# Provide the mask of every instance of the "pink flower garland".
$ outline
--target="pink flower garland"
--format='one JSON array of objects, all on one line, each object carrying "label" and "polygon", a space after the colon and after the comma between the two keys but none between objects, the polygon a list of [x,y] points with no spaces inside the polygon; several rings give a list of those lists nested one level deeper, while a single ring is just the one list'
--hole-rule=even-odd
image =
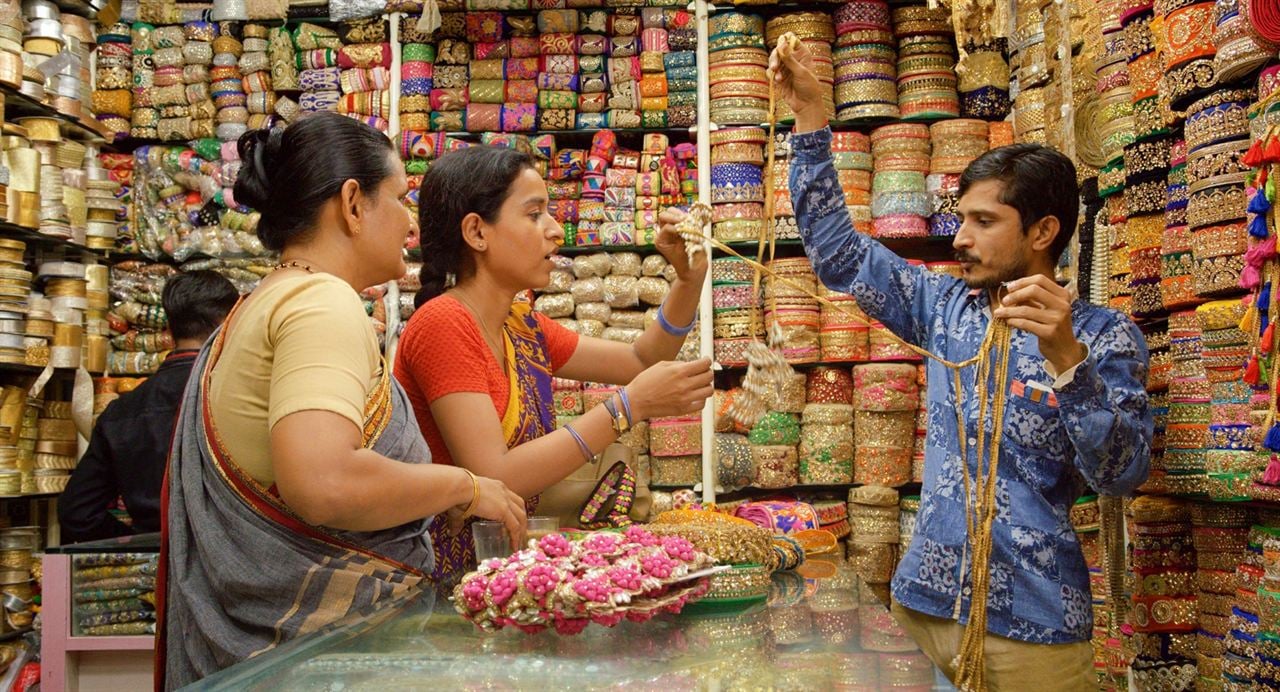
[{"label": "pink flower garland", "polygon": [[610,628],[623,621],[643,622],[662,612],[679,612],[685,603],[707,592],[708,579],[686,580],[686,575],[713,565],[713,560],[684,539],[676,536],[659,538],[634,525],[624,533],[598,532],[573,543],[561,534],[546,535],[531,547],[504,559],[487,560],[463,579],[454,592],[455,609],[483,629],[494,630],[510,626],[532,633],[551,627],[561,634],[576,634],[593,622]]}]

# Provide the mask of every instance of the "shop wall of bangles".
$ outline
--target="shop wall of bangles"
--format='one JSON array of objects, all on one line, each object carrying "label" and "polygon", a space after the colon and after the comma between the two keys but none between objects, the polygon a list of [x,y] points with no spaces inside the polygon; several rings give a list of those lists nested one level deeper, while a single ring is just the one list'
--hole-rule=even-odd
[{"label": "shop wall of bangles", "polygon": [[[1269,0],[1004,2],[994,23],[966,10],[878,0],[710,5],[619,0],[443,0],[437,25],[418,0],[177,3],[133,0],[76,15],[44,0],[0,1],[0,87],[5,97],[0,237],[0,497],[55,496],[74,469],[95,414],[155,371],[173,346],[159,298],[166,280],[180,272],[213,268],[247,294],[276,264],[255,234],[257,213],[234,200],[238,136],[250,128],[282,126],[311,111],[337,111],[384,131],[400,152],[411,187],[403,203],[416,216],[421,179],[437,156],[479,143],[527,151],[537,162],[565,237],[550,284],[526,300],[577,333],[632,343],[656,317],[675,274],[653,246],[660,210],[702,202],[711,208],[707,300],[679,358],[714,357],[717,391],[702,415],[639,424],[620,440],[637,481],[636,521],[708,502],[778,532],[824,529],[864,581],[884,589],[912,536],[923,472],[926,382],[920,357],[819,281],[803,251],[788,183],[792,114],[781,100],[771,118],[767,50],[790,31],[813,53],[833,134],[834,161],[853,226],[930,271],[957,274],[950,243],[957,230],[960,173],[990,148],[1018,142],[1046,142],[1074,158],[1084,196],[1077,237],[1059,271],[1082,299],[1123,311],[1142,327],[1151,356],[1147,384],[1156,423],[1150,476],[1135,499],[1082,497],[1070,514],[1092,575],[1096,673],[1104,689],[1231,689],[1280,684],[1280,432],[1274,322],[1280,318],[1273,175],[1280,160],[1280,27]],[[734,417],[751,346],[771,340],[793,371],[751,426]],[[361,296],[391,362],[400,329],[412,314],[422,253],[411,247],[406,277]],[[49,533],[18,530],[12,547],[0,528],[0,592],[26,599],[40,588],[38,554]],[[116,612],[103,605],[81,634],[153,634],[155,614],[134,599]],[[555,417],[563,425],[612,395],[609,386],[556,380]],[[115,567],[154,590],[154,557]],[[50,523],[37,509],[10,508],[11,525]]]}]

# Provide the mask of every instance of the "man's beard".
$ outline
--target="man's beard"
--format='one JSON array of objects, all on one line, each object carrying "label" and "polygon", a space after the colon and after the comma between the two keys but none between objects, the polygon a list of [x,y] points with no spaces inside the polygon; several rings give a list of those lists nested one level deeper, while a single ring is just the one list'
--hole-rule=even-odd
[{"label": "man's beard", "polygon": [[[1015,257],[1009,264],[1003,267],[993,267],[988,264],[975,264],[974,267],[981,267],[995,270],[992,275],[976,279],[965,278],[966,284],[972,289],[994,289],[1009,281],[1025,277],[1028,271],[1028,261],[1022,257]],[[963,251],[955,254],[957,261],[966,262],[973,262],[977,259]]]}]

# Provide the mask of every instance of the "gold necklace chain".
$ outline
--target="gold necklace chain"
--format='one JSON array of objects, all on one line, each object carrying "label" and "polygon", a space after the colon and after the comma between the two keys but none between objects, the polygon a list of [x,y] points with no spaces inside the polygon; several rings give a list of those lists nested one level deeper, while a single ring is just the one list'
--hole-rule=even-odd
[{"label": "gold necklace chain", "polygon": [[491,331],[481,312],[459,291],[455,290],[451,292],[454,298],[460,301],[473,315],[476,319],[484,340],[489,346],[495,350],[495,357],[499,364],[505,369],[506,365],[506,351],[502,343],[502,335],[505,331],[500,331],[497,344],[492,340]]},{"label": "gold necklace chain", "polygon": [[[987,628],[987,605],[990,581],[990,561],[993,548],[992,529],[997,512],[996,495],[1005,403],[1008,390],[1008,373],[1011,345],[1011,332],[1006,320],[993,318],[980,350],[974,392],[979,402],[976,436],[976,470],[970,474],[961,401],[956,401],[957,427],[966,501],[966,531],[972,557],[969,618],[956,659],[957,684],[961,690],[986,690],[984,653]],[[961,391],[960,372],[957,368],[952,372],[957,393]],[[993,427],[988,448],[988,412]]]}]

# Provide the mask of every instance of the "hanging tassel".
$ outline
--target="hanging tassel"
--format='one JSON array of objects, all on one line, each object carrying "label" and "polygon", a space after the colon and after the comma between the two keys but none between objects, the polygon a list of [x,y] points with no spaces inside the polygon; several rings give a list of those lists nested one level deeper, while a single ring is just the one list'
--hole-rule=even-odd
[{"label": "hanging tassel", "polygon": [[1263,162],[1263,150],[1262,139],[1254,141],[1249,148],[1246,153],[1241,159],[1241,163],[1250,168],[1260,168]]},{"label": "hanging tassel", "polygon": [[1274,452],[1280,451],[1280,424],[1272,424],[1265,437],[1263,443],[1264,447]]},{"label": "hanging tassel", "polygon": [[1264,167],[1256,170],[1249,176],[1251,179],[1250,186],[1256,188],[1264,188],[1269,176],[1268,175],[1268,170],[1270,169]]},{"label": "hanging tassel", "polygon": [[1257,265],[1260,269],[1266,261],[1272,258],[1276,255],[1277,245],[1277,239],[1275,235],[1270,235],[1252,248],[1246,254],[1246,261],[1248,261],[1250,253],[1256,253],[1257,259],[1256,267]]},{"label": "hanging tassel", "polygon": [[1271,207],[1270,201],[1266,197],[1262,190],[1258,190],[1251,197],[1247,206],[1247,211],[1256,214],[1265,214]]},{"label": "hanging tassel", "polygon": [[1263,163],[1271,164],[1280,163],[1280,138],[1274,137],[1268,137],[1263,149]]},{"label": "hanging tassel", "polygon": [[1251,236],[1258,239],[1265,239],[1268,235],[1268,231],[1267,216],[1259,214],[1253,216],[1249,224],[1248,231]]},{"label": "hanging tassel", "polygon": [[1258,325],[1256,323],[1258,315],[1258,310],[1250,302],[1245,313],[1242,317],[1238,326],[1241,332],[1245,334],[1252,334]]},{"label": "hanging tassel", "polygon": [[1250,385],[1257,385],[1260,381],[1261,374],[1260,369],[1259,360],[1256,354],[1251,356],[1247,364],[1244,375],[1244,381]]},{"label": "hanging tassel", "polygon": [[1264,355],[1270,355],[1273,349],[1274,329],[1274,324],[1269,324],[1262,334],[1259,346],[1260,348],[1260,352]]},{"label": "hanging tassel", "polygon": [[1242,270],[1239,282],[1239,286],[1250,291],[1256,289],[1261,280],[1261,275],[1258,267],[1250,263],[1246,259],[1246,264]]},{"label": "hanging tassel", "polygon": [[1262,483],[1269,485],[1280,485],[1280,456],[1272,453],[1269,463],[1262,476]]}]

